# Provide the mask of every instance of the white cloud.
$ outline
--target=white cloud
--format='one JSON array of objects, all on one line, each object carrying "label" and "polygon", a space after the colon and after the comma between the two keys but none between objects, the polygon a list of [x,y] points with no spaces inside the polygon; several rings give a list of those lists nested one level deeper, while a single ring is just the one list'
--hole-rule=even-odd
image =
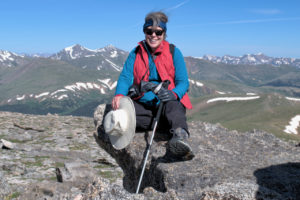
[{"label": "white cloud", "polygon": [[263,23],[281,21],[300,21],[300,17],[293,17],[291,18],[275,18],[263,19],[259,19],[241,20],[228,21],[220,22],[214,22],[210,23],[194,24],[179,25],[175,25],[173,26],[177,28],[190,27],[199,26],[214,25],[218,25],[235,24],[241,24],[258,23]]},{"label": "white cloud", "polygon": [[180,7],[189,2],[189,0],[187,0],[174,6],[169,8],[165,9],[166,12],[180,8]]},{"label": "white cloud", "polygon": [[[180,3],[174,6],[169,8],[163,9],[164,12],[169,12],[169,11],[177,9],[181,7],[190,1],[191,0],[187,0],[185,1]],[[142,24],[143,26],[144,21],[140,21],[142,22],[139,22],[132,26],[129,27],[131,28],[136,28],[141,26]]]}]

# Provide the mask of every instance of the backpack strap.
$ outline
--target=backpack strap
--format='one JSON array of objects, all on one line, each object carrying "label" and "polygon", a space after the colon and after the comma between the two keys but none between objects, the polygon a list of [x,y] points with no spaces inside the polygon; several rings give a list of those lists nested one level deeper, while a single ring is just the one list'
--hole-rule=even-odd
[{"label": "backpack strap", "polygon": [[[170,54],[171,52],[172,58],[174,58],[175,45],[173,44],[169,44]],[[135,54],[137,54],[138,50],[139,52],[140,46],[138,45],[135,50]]]},{"label": "backpack strap", "polygon": [[135,54],[137,54],[140,48],[139,44],[135,49]]},{"label": "backpack strap", "polygon": [[173,44],[169,44],[170,54],[171,52],[172,58],[174,58],[175,45]]}]

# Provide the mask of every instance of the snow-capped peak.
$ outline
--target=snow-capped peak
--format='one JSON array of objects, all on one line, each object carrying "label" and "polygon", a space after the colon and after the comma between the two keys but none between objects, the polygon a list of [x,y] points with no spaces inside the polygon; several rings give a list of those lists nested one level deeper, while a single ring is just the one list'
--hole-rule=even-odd
[{"label": "snow-capped peak", "polygon": [[0,50],[0,64],[1,64],[5,66],[11,67],[16,65],[17,61],[15,61],[19,58],[23,58],[25,56],[21,56],[15,53],[4,50]]},{"label": "snow-capped peak", "polygon": [[63,50],[70,56],[71,59],[75,59],[81,57],[81,56],[92,55],[96,52],[93,50],[88,49],[78,44],[74,45],[69,47],[67,47]]},{"label": "snow-capped peak", "polygon": [[8,51],[4,51],[0,50],[0,62],[4,61],[9,60],[13,61],[14,59],[12,57],[14,54]]},{"label": "snow-capped peak", "polygon": [[99,52],[107,52],[117,50],[115,49],[118,49],[111,44],[108,45],[102,48],[97,49],[96,51]]},{"label": "snow-capped peak", "polygon": [[208,55],[204,55],[203,58],[210,61],[216,59],[217,57],[218,56]]},{"label": "snow-capped peak", "polygon": [[76,44],[65,48],[61,51],[60,52],[55,54],[56,55],[51,56],[52,59],[65,60],[75,59],[83,57],[86,57],[95,56],[95,53],[97,53],[97,51],[89,49],[86,48],[78,44]]},{"label": "snow-capped peak", "polygon": [[[49,58],[60,60],[72,60],[84,57],[89,57],[96,56],[100,53],[106,54],[105,57],[109,57],[114,58],[118,56],[118,49],[112,45],[105,46],[104,48],[96,49],[95,50],[86,48],[78,44],[76,44],[65,48],[58,53],[57,53]],[[123,53],[122,51],[119,52]]]},{"label": "snow-capped peak", "polygon": [[275,66],[286,65],[290,65],[295,66],[300,68],[300,59],[288,58],[276,58],[267,56],[264,54],[260,52],[261,53],[253,54],[246,54],[242,56],[232,56],[226,55],[222,57],[215,56],[211,55],[205,55],[202,57],[197,57],[198,59],[202,59],[210,61],[214,63],[218,63],[235,64],[246,64],[253,65],[266,64],[270,64]]},{"label": "snow-capped peak", "polygon": [[116,49],[116,47],[115,47],[111,44],[110,44],[105,47],[103,48],[110,49]]}]

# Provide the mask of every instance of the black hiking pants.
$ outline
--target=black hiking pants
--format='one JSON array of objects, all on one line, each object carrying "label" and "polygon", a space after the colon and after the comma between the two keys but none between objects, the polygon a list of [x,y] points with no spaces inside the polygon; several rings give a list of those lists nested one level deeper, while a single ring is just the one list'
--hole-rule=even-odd
[{"label": "black hiking pants", "polygon": [[[169,131],[171,129],[182,128],[186,130],[188,133],[188,128],[186,120],[186,108],[178,101],[167,101],[169,102],[165,102],[162,111],[159,122],[158,123],[158,129],[161,129],[165,131]],[[154,117],[155,117],[158,110],[158,107],[152,107],[133,100],[134,106],[135,106],[136,118],[136,129],[139,130],[151,130]]]}]

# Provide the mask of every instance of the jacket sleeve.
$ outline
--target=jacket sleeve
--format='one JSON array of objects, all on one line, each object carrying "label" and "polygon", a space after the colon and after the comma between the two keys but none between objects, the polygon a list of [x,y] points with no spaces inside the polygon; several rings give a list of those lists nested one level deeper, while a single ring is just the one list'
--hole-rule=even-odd
[{"label": "jacket sleeve", "polygon": [[126,96],[130,87],[133,83],[134,77],[133,73],[135,58],[136,58],[135,49],[133,49],[130,53],[126,60],[121,73],[120,74],[117,85],[115,95],[122,95]]},{"label": "jacket sleeve", "polygon": [[172,91],[177,94],[178,98],[181,99],[188,90],[189,86],[189,82],[188,77],[186,66],[184,60],[184,58],[180,50],[176,47],[175,46],[174,52],[173,61],[175,69],[175,87]]}]

